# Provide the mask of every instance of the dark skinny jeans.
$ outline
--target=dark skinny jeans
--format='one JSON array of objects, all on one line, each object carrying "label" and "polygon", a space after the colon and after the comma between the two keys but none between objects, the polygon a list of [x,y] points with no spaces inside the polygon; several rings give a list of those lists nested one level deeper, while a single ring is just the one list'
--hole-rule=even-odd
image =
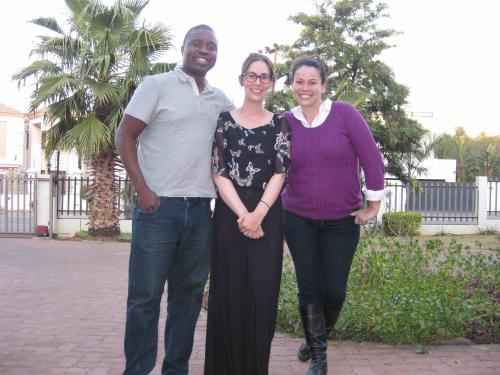
[{"label": "dark skinny jeans", "polygon": [[354,223],[354,217],[349,216],[338,220],[312,220],[284,210],[284,228],[286,241],[293,259],[299,291],[299,306],[311,304],[327,304],[340,310],[346,297],[347,282],[354,254],[359,241],[360,229],[359,225]]}]

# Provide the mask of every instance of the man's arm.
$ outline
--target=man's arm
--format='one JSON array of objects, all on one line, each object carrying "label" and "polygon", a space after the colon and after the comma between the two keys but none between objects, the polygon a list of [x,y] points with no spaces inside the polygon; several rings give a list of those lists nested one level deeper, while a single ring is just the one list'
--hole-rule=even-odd
[{"label": "man's arm", "polygon": [[115,144],[123,164],[129,176],[138,195],[139,204],[140,210],[147,213],[155,210],[160,204],[159,199],[155,193],[151,191],[147,185],[139,166],[137,154],[136,140],[146,126],[144,122],[132,116],[125,114],[121,121],[116,134],[115,140]]}]

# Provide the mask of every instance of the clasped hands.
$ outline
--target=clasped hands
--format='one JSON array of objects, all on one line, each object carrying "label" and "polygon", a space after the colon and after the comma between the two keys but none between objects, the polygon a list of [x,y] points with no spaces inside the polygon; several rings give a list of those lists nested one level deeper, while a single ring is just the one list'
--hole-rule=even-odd
[{"label": "clasped hands", "polygon": [[252,212],[247,212],[243,214],[239,217],[237,221],[239,229],[243,235],[252,239],[257,239],[265,235],[262,229],[261,224],[263,217],[254,211]]}]

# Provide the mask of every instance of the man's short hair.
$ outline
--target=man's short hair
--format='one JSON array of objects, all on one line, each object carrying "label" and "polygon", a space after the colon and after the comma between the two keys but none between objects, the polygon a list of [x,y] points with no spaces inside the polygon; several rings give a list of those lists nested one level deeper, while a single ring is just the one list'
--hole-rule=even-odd
[{"label": "man's short hair", "polygon": [[191,33],[195,32],[193,31],[202,30],[209,31],[213,33],[214,33],[214,30],[209,26],[205,24],[199,24],[189,29],[185,35],[182,46],[183,45],[184,46],[187,40]]}]

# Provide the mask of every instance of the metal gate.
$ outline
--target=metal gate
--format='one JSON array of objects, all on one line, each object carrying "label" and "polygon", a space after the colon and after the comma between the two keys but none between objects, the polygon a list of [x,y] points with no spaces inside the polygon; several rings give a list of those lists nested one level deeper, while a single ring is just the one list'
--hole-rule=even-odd
[{"label": "metal gate", "polygon": [[36,201],[37,193],[37,178],[23,175],[15,175],[11,176],[5,175],[0,175],[0,235],[32,235],[36,233],[37,221],[36,223],[37,213]]},{"label": "metal gate", "polygon": [[416,187],[409,186],[397,181],[393,181],[386,184],[391,193],[386,198],[386,206],[388,211],[419,211],[422,215],[422,224],[457,224],[476,225],[478,220],[478,195],[477,188],[474,183],[460,183],[437,181],[419,181]]}]

